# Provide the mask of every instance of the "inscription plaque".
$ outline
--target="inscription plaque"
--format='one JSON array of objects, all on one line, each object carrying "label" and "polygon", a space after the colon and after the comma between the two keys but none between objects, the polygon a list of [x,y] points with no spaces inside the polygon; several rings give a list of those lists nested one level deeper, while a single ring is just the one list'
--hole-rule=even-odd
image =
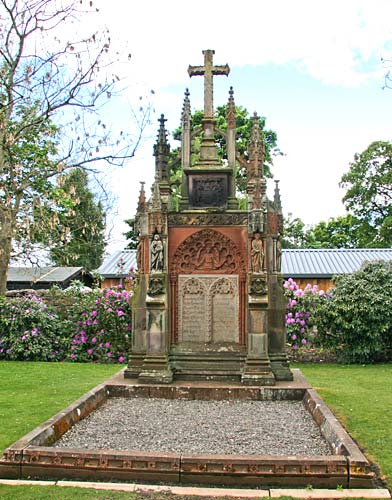
[{"label": "inscription plaque", "polygon": [[228,180],[226,175],[206,175],[199,174],[195,175],[189,175],[189,198],[190,206],[195,208],[206,207],[221,207],[226,205],[228,194]]},{"label": "inscription plaque", "polygon": [[179,342],[219,343],[230,342],[239,342],[239,330],[238,313],[239,307],[238,276],[228,275],[179,275],[178,282],[179,286],[178,309]]}]

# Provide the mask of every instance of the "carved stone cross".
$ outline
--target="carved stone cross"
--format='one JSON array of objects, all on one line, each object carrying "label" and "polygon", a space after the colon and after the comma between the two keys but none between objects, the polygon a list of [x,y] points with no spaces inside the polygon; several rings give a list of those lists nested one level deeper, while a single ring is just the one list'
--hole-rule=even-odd
[{"label": "carved stone cross", "polygon": [[213,117],[213,76],[220,75],[228,75],[230,71],[229,65],[213,66],[213,60],[214,50],[203,50],[204,58],[204,66],[188,66],[188,73],[190,77],[195,76],[204,76],[204,117]]}]

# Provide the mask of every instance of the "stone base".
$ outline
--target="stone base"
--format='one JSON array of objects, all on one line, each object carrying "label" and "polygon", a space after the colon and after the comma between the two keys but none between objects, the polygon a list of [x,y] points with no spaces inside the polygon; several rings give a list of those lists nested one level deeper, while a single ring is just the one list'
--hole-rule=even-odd
[{"label": "stone base", "polygon": [[129,358],[128,365],[124,372],[124,377],[127,378],[137,378],[141,372],[142,371],[144,362],[146,355],[145,353],[132,353]]},{"label": "stone base", "polygon": [[241,383],[245,385],[262,386],[270,386],[276,384],[276,380],[274,375],[267,360],[260,359],[256,359],[248,358],[241,377]]},{"label": "stone base", "polygon": [[270,353],[269,355],[271,364],[271,369],[276,379],[282,381],[293,381],[293,374],[290,370],[286,355],[278,354],[278,355]]},{"label": "stone base", "polygon": [[166,355],[160,356],[147,356],[144,360],[143,367],[138,377],[138,380],[143,383],[156,384],[170,384],[173,380],[173,373],[172,371]]}]

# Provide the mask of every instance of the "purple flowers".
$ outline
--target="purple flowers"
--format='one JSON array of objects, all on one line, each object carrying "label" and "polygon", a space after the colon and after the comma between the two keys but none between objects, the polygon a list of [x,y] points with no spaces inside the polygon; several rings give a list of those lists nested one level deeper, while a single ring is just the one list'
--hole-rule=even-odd
[{"label": "purple flowers", "polygon": [[81,313],[81,321],[77,321],[77,327],[74,334],[72,343],[79,348],[73,351],[77,354],[75,359],[82,361],[115,362],[122,362],[126,361],[126,355],[128,350],[129,334],[132,328],[130,322],[131,315],[130,302],[130,293],[126,290],[117,287],[110,289],[105,289],[101,290],[98,299],[95,295],[90,308]]},{"label": "purple flowers", "polygon": [[284,284],[285,295],[288,299],[287,306],[287,312],[285,317],[285,321],[288,341],[291,345],[292,349],[297,349],[310,343],[310,338],[314,337],[312,318],[312,311],[319,298],[324,296],[325,292],[319,289],[317,285],[307,284],[303,291],[291,277]]}]

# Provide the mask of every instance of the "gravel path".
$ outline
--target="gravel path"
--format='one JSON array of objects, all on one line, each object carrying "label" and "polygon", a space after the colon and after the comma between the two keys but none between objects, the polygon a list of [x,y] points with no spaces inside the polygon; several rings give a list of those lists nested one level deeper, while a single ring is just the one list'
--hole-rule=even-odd
[{"label": "gravel path", "polygon": [[72,428],[55,443],[55,447],[70,447],[90,449],[110,449],[136,451],[152,451],[202,454],[256,454],[283,455],[331,455],[330,451],[316,424],[300,402],[294,401],[216,401],[148,399],[140,398],[131,399],[121,398],[111,398],[102,406]]}]

